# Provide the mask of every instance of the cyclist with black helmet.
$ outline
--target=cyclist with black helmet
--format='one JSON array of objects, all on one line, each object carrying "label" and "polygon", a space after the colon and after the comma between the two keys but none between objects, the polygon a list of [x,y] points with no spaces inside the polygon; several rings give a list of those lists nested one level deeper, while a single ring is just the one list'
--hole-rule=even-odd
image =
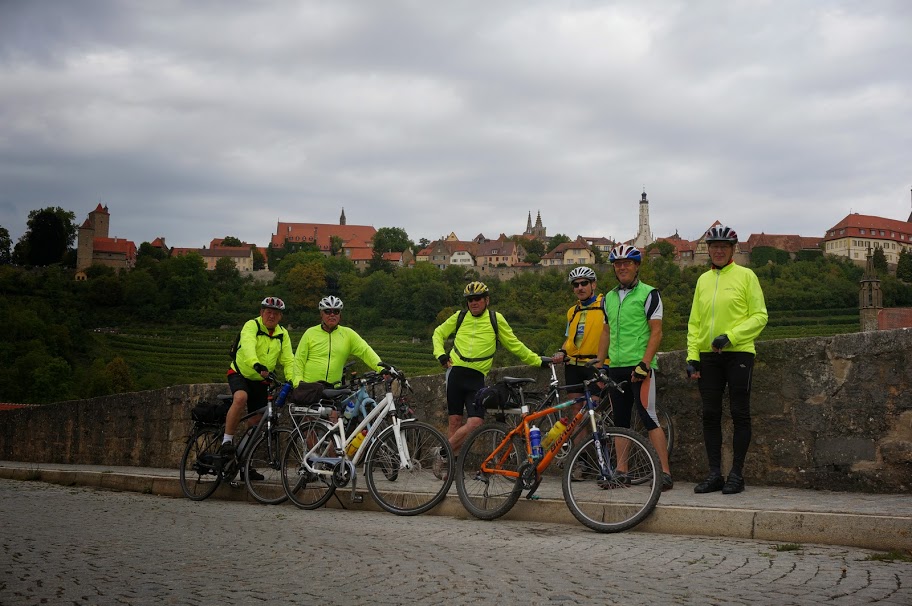
[{"label": "cyclist with black helmet", "polygon": [[[657,354],[662,338],[663,305],[659,290],[639,280],[639,268],[642,261],[641,251],[632,246],[624,244],[613,247],[608,256],[619,284],[604,296],[605,323],[598,349],[598,359],[603,360],[607,357],[610,361],[609,376],[617,382],[629,381],[632,387],[623,391],[612,389],[613,420],[617,426],[630,428],[634,409],[648,431],[648,436],[658,455],[662,466],[662,490],[670,490],[673,486],[668,457],[666,436],[658,421],[655,408],[656,400],[655,371],[657,367]],[[626,462],[619,456],[618,471],[626,473]]]},{"label": "cyclist with black helmet", "polygon": [[[709,475],[693,489],[697,493],[708,493],[721,490],[723,494],[734,494],[744,491],[743,467],[751,438],[750,398],[753,365],[756,351],[753,343],[766,325],[768,318],[763,292],[754,272],[735,263],[733,257],[738,236],[730,227],[718,225],[709,229],[705,236],[712,265],[697,281],[688,324],[687,347],[687,373],[689,378],[698,380],[703,407],[703,432],[709,467]],[[727,478],[721,474],[721,455],[722,435],[721,422],[723,395],[727,384],[729,392],[730,409],[733,425],[733,462]]]},{"label": "cyclist with black helmet", "polygon": [[[266,380],[270,372],[275,370],[277,364],[281,364],[286,377],[293,373],[294,360],[291,339],[286,329],[279,325],[286,307],[282,299],[270,296],[263,299],[260,306],[260,315],[244,324],[240,332],[233,360],[227,373],[228,383],[233,395],[232,404],[226,417],[224,438],[219,453],[226,457],[233,457],[235,453],[233,441],[237,426],[244,414],[266,406],[268,384]],[[247,421],[253,425],[259,422],[260,417],[253,417]],[[263,479],[253,476],[255,470],[251,470],[251,479]]]},{"label": "cyclist with black helmet", "polygon": [[372,370],[381,370],[380,364],[381,358],[359,334],[349,327],[340,325],[343,303],[340,298],[330,295],[320,300],[318,304],[321,320],[320,324],[307,329],[300,339],[294,358],[293,384],[297,385],[299,381],[310,382],[322,382],[331,386],[341,381],[345,363],[352,354],[359,358]]},{"label": "cyclist with black helmet", "polygon": [[[483,282],[473,281],[466,286],[463,293],[468,309],[468,313],[456,312],[435,329],[433,335],[433,354],[446,370],[446,389],[448,413],[448,437],[452,452],[457,452],[470,432],[483,423],[485,408],[475,402],[475,395],[484,385],[484,380],[492,366],[496,347],[499,343],[516,356],[525,364],[546,367],[550,361],[546,362],[518,339],[502,314],[489,309],[490,295],[488,287]],[[441,479],[442,462],[440,458],[444,453],[439,453],[434,468],[435,473]],[[449,354],[445,351],[444,342],[455,333],[453,347]],[[464,411],[467,417],[463,424]]]},{"label": "cyclist with black helmet", "polygon": [[[565,363],[565,385],[579,385],[595,376],[596,372],[591,363],[597,359],[598,348],[605,321],[603,306],[603,296],[597,293],[597,277],[594,270],[586,266],[578,266],[569,271],[568,281],[577,300],[576,304],[567,310],[567,323],[564,342],[561,348],[553,357],[554,363]],[[582,406],[582,402],[567,410],[567,416],[573,417]],[[568,393],[567,399],[579,397],[582,393]],[[574,437],[574,443],[582,439],[582,433]]]}]

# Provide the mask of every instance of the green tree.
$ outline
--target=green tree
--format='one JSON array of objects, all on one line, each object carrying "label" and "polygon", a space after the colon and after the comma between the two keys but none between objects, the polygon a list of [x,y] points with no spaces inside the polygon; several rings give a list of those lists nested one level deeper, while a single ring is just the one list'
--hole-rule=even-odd
[{"label": "green tree", "polygon": [[337,256],[343,250],[344,242],[340,236],[336,235],[332,235],[330,238],[330,256]]},{"label": "green tree", "polygon": [[236,284],[240,277],[240,273],[234,260],[228,257],[221,257],[216,263],[213,273],[213,277],[216,282],[223,285]]},{"label": "green tree", "polygon": [[912,282],[912,254],[909,253],[906,248],[901,248],[896,269],[896,277],[901,280],[907,282]]},{"label": "green tree", "polygon": [[255,246],[251,246],[252,253],[253,257],[253,270],[261,270],[265,269],[266,265],[266,260],[260,249]]},{"label": "green tree", "polygon": [[75,214],[58,207],[49,207],[42,209],[30,211],[26,230],[15,247],[14,252],[17,262],[30,265],[43,266],[61,262],[65,254],[71,247],[76,238],[77,228],[75,224]]},{"label": "green tree", "polygon": [[382,227],[378,229],[373,238],[373,248],[375,252],[402,252],[409,248],[414,248],[414,243],[409,239],[408,235],[404,229],[396,227]]},{"label": "green tree", "polygon": [[419,249],[423,249],[427,247],[430,243],[430,239],[429,241],[428,239],[423,237],[418,242],[418,247]]},{"label": "green tree", "polygon": [[9,232],[4,226],[0,226],[0,265],[9,264],[12,259],[11,255],[12,243]]},{"label": "green tree", "polygon": [[289,293],[288,302],[292,309],[314,309],[325,294],[326,286],[326,278],[324,266],[318,261],[295,265],[284,278],[284,283]]},{"label": "green tree", "polygon": [[243,245],[241,240],[234,236],[227,236],[222,240],[221,246],[230,247],[239,247]]},{"label": "green tree", "polygon": [[208,280],[205,261],[197,252],[191,252],[187,254],[170,258],[162,263],[163,269],[164,291],[168,302],[171,309],[185,309],[192,308],[204,302],[208,292]]},{"label": "green tree", "polygon": [[283,282],[286,276],[292,269],[298,265],[316,263],[322,264],[325,258],[322,253],[315,251],[308,251],[306,252],[295,252],[285,255],[280,262],[275,265],[270,265],[275,273],[277,282]]},{"label": "green tree", "polygon": [[393,273],[395,269],[392,263],[383,258],[383,254],[380,250],[374,249],[371,259],[368,263],[367,274],[372,274],[379,271],[389,273]]},{"label": "green tree", "polygon": [[750,262],[752,266],[757,267],[763,266],[772,263],[779,265],[784,265],[790,263],[790,257],[788,252],[777,248],[765,246],[757,246],[752,249],[750,256]]},{"label": "green tree", "polygon": [[648,253],[654,249],[658,249],[661,257],[669,260],[674,259],[676,249],[672,244],[666,241],[656,241],[647,246],[644,252]]},{"label": "green tree", "polygon": [[873,264],[876,274],[882,277],[888,275],[888,267],[886,257],[882,248],[878,246],[874,248],[873,255]]},{"label": "green tree", "polygon": [[551,252],[558,246],[563,243],[571,242],[572,241],[569,236],[562,234],[558,233],[550,238],[547,248],[547,252]]}]

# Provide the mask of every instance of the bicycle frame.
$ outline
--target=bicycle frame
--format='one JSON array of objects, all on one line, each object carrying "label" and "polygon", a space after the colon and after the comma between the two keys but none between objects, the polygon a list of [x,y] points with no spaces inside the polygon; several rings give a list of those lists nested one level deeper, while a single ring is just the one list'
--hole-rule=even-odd
[{"label": "bicycle frame", "polygon": [[[610,462],[603,451],[600,440],[602,433],[596,418],[596,410],[600,404],[592,398],[590,391],[591,384],[604,379],[604,377],[597,377],[576,385],[554,386],[558,389],[566,390],[583,388],[584,395],[535,412],[529,412],[529,406],[524,403],[521,408],[522,418],[520,423],[508,433],[494,451],[482,463],[480,471],[519,479],[524,470],[513,471],[503,468],[503,464],[511,455],[512,438],[521,433],[524,437],[526,448],[527,463],[532,464],[538,478],[546,470],[561,448],[588,417],[596,442],[599,446],[596,450],[601,473],[607,478],[613,474]],[[540,460],[533,459],[530,435],[530,427],[533,421],[582,402],[587,405],[580,409],[557,439],[550,445]],[[492,461],[497,461],[493,467],[488,464]]]}]

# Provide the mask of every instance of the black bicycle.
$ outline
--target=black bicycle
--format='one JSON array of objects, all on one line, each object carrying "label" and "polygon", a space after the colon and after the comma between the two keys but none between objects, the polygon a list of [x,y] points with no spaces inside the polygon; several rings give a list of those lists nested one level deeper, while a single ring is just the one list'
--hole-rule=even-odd
[{"label": "black bicycle", "polygon": [[183,493],[192,500],[201,501],[212,495],[223,482],[232,483],[238,475],[251,496],[259,502],[266,504],[279,504],[287,499],[282,483],[281,455],[291,436],[291,428],[280,426],[286,395],[291,389],[290,382],[283,383],[274,374],[270,374],[267,405],[242,417],[242,422],[261,414],[262,417],[258,423],[247,428],[239,443],[235,457],[226,460],[219,452],[224,432],[224,422],[232,395],[217,395],[220,404],[194,409],[192,416],[194,421],[181,462],[180,483]]}]

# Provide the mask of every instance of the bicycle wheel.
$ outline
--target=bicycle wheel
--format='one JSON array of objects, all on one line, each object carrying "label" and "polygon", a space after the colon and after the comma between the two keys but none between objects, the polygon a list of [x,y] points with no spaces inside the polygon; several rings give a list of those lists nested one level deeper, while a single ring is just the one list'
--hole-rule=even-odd
[{"label": "bicycle wheel", "polygon": [[261,433],[246,459],[243,470],[243,476],[248,491],[252,497],[262,504],[281,504],[288,498],[282,482],[282,456],[292,434],[291,430],[286,428],[276,428],[268,432]]},{"label": "bicycle wheel", "polygon": [[[655,507],[661,493],[661,469],[658,457],[648,440],[639,434],[630,430],[614,427],[603,432],[600,442],[591,437],[574,448],[565,467],[562,482],[564,498],[571,512],[583,525],[600,532],[620,532],[634,527],[649,515]],[[606,476],[600,471],[596,449],[600,447],[607,460],[611,472]]]},{"label": "bicycle wheel", "polygon": [[[303,509],[316,509],[325,504],[331,497],[335,490],[331,475],[316,474],[307,470],[304,465],[304,457],[319,440],[329,432],[328,424],[318,421],[307,421],[298,426],[297,430],[293,430],[283,453],[281,466],[282,484],[287,496],[297,506]],[[320,469],[331,470],[333,466],[327,463],[319,463],[311,466]],[[331,442],[326,442],[327,449]]]},{"label": "bicycle wheel", "polygon": [[438,479],[433,472],[434,461],[439,452],[449,453],[449,445],[445,436],[435,428],[423,422],[411,421],[400,425],[400,438],[408,452],[409,459],[403,466],[392,426],[384,429],[371,444],[366,456],[365,471],[367,486],[374,500],[385,510],[398,515],[417,515],[430,510],[443,500],[452,483],[455,457],[450,454],[446,456],[447,464],[442,471],[443,479]]},{"label": "bicycle wheel", "polygon": [[180,486],[185,496],[192,500],[201,501],[212,495],[221,483],[220,460],[218,453],[222,439],[222,429],[212,426],[206,426],[196,430],[188,442],[181,460],[180,475]]},{"label": "bicycle wheel", "polygon": [[526,447],[523,439],[517,435],[494,457],[488,463],[489,473],[481,470],[482,463],[502,444],[509,430],[505,424],[494,423],[481,426],[471,433],[461,449],[456,467],[456,484],[459,498],[466,510],[479,519],[489,520],[497,518],[507,513],[515,504],[519,498],[522,488],[521,478],[501,474],[496,471],[518,472],[520,466],[526,462]]},{"label": "bicycle wheel", "polygon": [[[666,438],[668,458],[671,460],[674,442],[674,430],[672,420],[670,414],[656,404],[656,413],[660,426],[663,430]],[[635,410],[631,417],[631,428],[641,434],[648,437],[648,433],[643,423],[638,414],[637,415]]]}]

